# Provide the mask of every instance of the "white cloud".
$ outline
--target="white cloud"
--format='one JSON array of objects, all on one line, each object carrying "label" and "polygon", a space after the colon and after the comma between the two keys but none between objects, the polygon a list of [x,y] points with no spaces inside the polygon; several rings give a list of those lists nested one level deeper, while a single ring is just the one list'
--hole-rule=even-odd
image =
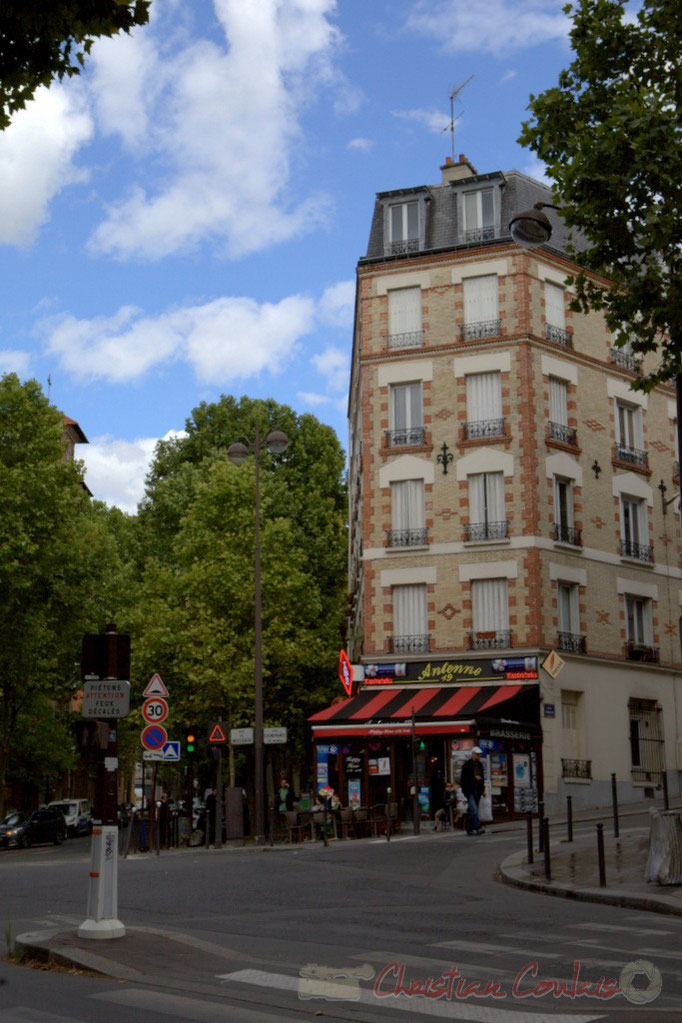
[{"label": "white cloud", "polygon": [[405,29],[435,38],[447,52],[468,51],[480,54],[489,53],[499,56],[554,40],[565,39],[571,22],[562,12],[559,0],[479,0],[474,5],[466,0],[418,0],[406,21]]},{"label": "white cloud", "polygon": [[[159,438],[142,438],[132,441],[118,440],[108,435],[102,435],[79,448],[78,455],[85,463],[87,485],[95,498],[117,506],[127,513],[134,513],[144,494],[145,478]],[[185,436],[185,432],[170,430],[162,440]]]},{"label": "white cloud", "polygon": [[312,407],[318,407],[328,405],[331,400],[329,395],[316,392],[300,391],[297,394],[298,399],[305,405]]},{"label": "white cloud", "polygon": [[331,203],[322,195],[310,195],[292,204],[289,197],[293,160],[301,146],[301,113],[320,89],[339,81],[332,64],[341,36],[331,20],[337,0],[214,0],[215,15],[225,35],[224,46],[208,40],[194,40],[167,57],[161,17],[157,29],[150,25],[144,47],[144,71],[138,68],[137,37],[112,40],[93,48],[95,97],[105,127],[120,134],[128,144],[145,137],[144,149],[155,157],[148,180],[141,175],[126,194],[108,207],[107,215],[91,239],[92,249],[125,258],[153,259],[212,240],[235,258],[308,231],[327,217]]},{"label": "white cloud", "polygon": [[546,165],[537,158],[525,165],[522,172],[528,176],[553,188],[553,181],[548,177]]},{"label": "white cloud", "polygon": [[503,84],[514,79],[518,74],[517,70],[509,69],[502,75],[500,79],[500,83]]},{"label": "white cloud", "polygon": [[30,353],[17,349],[0,349],[0,373],[15,373],[19,375],[25,374],[28,370],[31,358]]},{"label": "white cloud", "polygon": [[341,327],[351,327],[353,323],[355,296],[355,280],[340,281],[326,288],[319,302],[319,315],[322,322],[331,325]]},{"label": "white cloud", "polygon": [[43,321],[38,330],[46,337],[47,350],[58,357],[62,368],[79,379],[101,378],[119,384],[140,377],[154,366],[180,359],[189,362],[200,382],[227,383],[257,375],[264,370],[277,374],[294,357],[299,339],[313,329],[315,308],[312,299],[294,295],[275,303],[259,304],[250,298],[224,297],[202,305],[176,308],[152,317],[131,306],[122,307],[113,316],[79,320],[69,315]]},{"label": "white cloud", "polygon": [[374,141],[365,137],[355,137],[347,143],[346,148],[350,150],[369,151],[374,147]]},{"label": "white cloud", "polygon": [[[431,131],[437,133],[441,133],[450,129],[450,119],[441,111],[433,109],[429,110],[416,108],[402,111],[393,111],[393,116],[408,120],[412,120],[427,127]],[[455,125],[459,123],[459,119],[455,119]]]},{"label": "white cloud", "polygon": [[27,246],[33,242],[40,227],[47,219],[49,203],[64,187],[84,180],[88,175],[73,162],[78,149],[93,136],[93,119],[85,107],[82,89],[72,84],[69,88],[55,83],[51,89],[40,88],[25,109],[17,112],[8,128],[0,134],[0,244]]},{"label": "white cloud", "polygon": [[337,392],[347,387],[349,370],[349,353],[335,346],[329,346],[321,353],[313,356],[312,362],[319,373],[326,378],[327,389]]}]

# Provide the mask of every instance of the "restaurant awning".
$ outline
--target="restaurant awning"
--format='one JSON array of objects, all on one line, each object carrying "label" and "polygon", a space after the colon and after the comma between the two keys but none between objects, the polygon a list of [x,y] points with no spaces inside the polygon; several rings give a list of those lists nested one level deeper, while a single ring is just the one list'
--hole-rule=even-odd
[{"label": "restaurant awning", "polygon": [[442,734],[468,730],[478,717],[537,721],[537,709],[533,712],[529,709],[538,699],[538,685],[527,685],[418,687],[414,689],[390,687],[379,691],[367,689],[352,697],[338,701],[309,718],[315,737],[347,736],[376,734],[393,735],[409,735],[413,711],[418,734]]}]

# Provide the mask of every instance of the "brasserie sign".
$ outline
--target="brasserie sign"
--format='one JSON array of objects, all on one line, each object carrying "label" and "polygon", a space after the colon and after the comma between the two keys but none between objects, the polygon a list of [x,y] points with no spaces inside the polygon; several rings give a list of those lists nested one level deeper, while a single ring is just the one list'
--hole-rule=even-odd
[{"label": "brasserie sign", "polygon": [[369,664],[364,665],[364,686],[402,684],[409,682],[447,684],[455,683],[474,684],[491,681],[537,680],[538,676],[538,657],[505,657],[501,658],[461,660],[433,660],[418,662],[396,662]]}]

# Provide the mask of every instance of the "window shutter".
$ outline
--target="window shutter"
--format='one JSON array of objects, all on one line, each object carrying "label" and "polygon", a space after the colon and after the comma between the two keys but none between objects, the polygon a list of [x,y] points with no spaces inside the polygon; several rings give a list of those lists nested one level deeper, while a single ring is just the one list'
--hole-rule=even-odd
[{"label": "window shutter", "polygon": [[567,385],[565,381],[550,377],[549,380],[549,417],[551,422],[568,427],[567,392]]},{"label": "window shutter", "polygon": [[480,580],[471,582],[472,598],[473,628],[476,633],[506,631],[509,627],[507,592],[507,579],[495,579],[493,580]]},{"label": "window shutter", "polygon": [[504,477],[502,472],[486,473],[487,504],[488,522],[501,522],[505,520],[504,481]]},{"label": "window shutter", "polygon": [[564,289],[548,281],[545,284],[546,323],[560,329],[565,331],[565,314]]},{"label": "window shutter", "polygon": [[421,287],[388,290],[388,298],[389,324],[388,330],[390,336],[415,332],[422,329]]},{"label": "window shutter", "polygon": [[393,587],[393,627],[395,636],[410,636],[425,635],[427,631],[426,600],[426,586],[422,584]]},{"label": "window shutter", "polygon": [[464,301],[465,323],[469,324],[498,319],[498,275],[487,275],[485,276],[464,279]]},{"label": "window shutter", "polygon": [[467,418],[469,422],[475,422],[502,418],[501,377],[500,373],[496,371],[491,373],[473,374],[466,376],[467,402]]}]

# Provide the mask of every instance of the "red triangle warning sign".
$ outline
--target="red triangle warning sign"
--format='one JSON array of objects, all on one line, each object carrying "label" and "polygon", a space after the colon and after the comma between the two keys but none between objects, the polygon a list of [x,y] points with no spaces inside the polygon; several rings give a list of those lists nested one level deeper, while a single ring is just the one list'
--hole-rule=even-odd
[{"label": "red triangle warning sign", "polygon": [[152,677],[143,694],[146,699],[152,696],[159,696],[166,699],[169,695],[168,691],[159,674],[155,673]]},{"label": "red triangle warning sign", "polygon": [[226,734],[221,723],[214,723],[210,726],[208,739],[209,743],[218,744],[227,744],[227,739]]}]

